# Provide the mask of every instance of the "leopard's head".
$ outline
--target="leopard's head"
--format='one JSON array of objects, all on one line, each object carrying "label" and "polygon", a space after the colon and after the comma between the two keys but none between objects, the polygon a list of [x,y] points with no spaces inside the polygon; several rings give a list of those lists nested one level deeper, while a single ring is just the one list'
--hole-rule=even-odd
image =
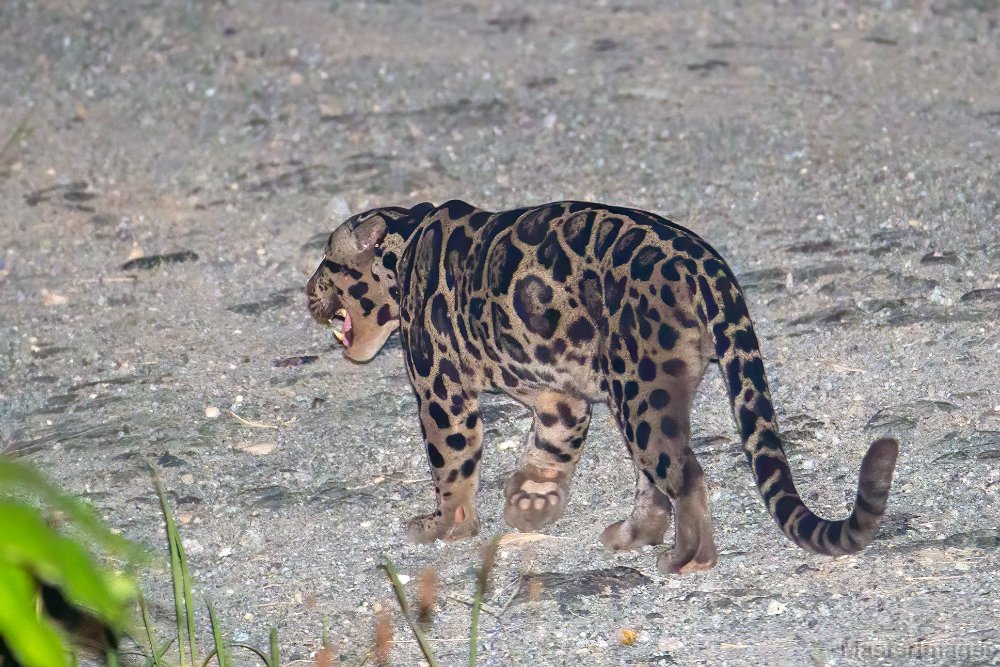
[{"label": "leopard's head", "polygon": [[336,228],[330,236],[325,249],[325,257],[308,282],[307,291],[309,311],[318,322],[334,326],[334,335],[344,347],[343,355],[354,362],[365,362],[374,357],[399,325],[399,294],[394,270],[398,249],[429,205],[422,205],[411,209],[393,207],[377,208],[352,217]]}]

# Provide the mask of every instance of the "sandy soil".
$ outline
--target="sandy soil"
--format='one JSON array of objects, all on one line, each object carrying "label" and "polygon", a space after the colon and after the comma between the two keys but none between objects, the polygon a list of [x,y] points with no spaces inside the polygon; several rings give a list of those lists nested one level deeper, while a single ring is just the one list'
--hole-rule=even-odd
[{"label": "sandy soil", "polygon": [[[749,294],[798,485],[816,509],[837,517],[849,512],[860,458],[874,436],[893,433],[903,447],[885,527],[868,551],[839,561],[805,554],[786,541],[766,514],[742,459],[718,374],[710,372],[696,402],[696,444],[708,477],[721,562],[706,574],[666,578],[655,571],[655,551],[607,554],[597,536],[631,508],[631,468],[605,408],[598,409],[566,516],[538,540],[509,540],[500,551],[487,601],[502,612],[483,617],[480,665],[705,665],[1000,664],[1000,338],[1000,5],[994,0],[774,3],[619,0],[463,3],[438,1],[156,2],[4,0],[0,13],[0,449],[28,459],[94,504],[111,525],[158,550],[165,541],[146,466],[158,465],[178,510],[200,594],[214,599],[232,636],[261,645],[277,626],[288,662],[316,651],[324,617],[348,664],[358,664],[370,646],[375,610],[394,605],[379,563],[389,553],[409,578],[430,566],[441,575],[441,609],[430,631],[442,665],[463,665],[471,594],[481,545],[503,532],[501,488],[530,424],[522,407],[505,399],[490,401],[481,505],[483,536],[471,542],[417,546],[406,543],[400,523],[431,506],[432,494],[397,342],[366,367],[349,364],[304,311],[303,286],[335,221],[369,206],[462,198],[493,208],[581,197],[653,209],[698,232],[729,258]],[[156,571],[143,578],[164,632],[170,627],[168,576]],[[419,664],[413,642],[393,646],[394,665]],[[150,267],[130,259],[173,253],[175,261]],[[296,354],[316,357],[304,366],[275,364]],[[622,629],[637,630],[635,645],[622,645]],[[543,576],[528,597],[523,577]]]}]

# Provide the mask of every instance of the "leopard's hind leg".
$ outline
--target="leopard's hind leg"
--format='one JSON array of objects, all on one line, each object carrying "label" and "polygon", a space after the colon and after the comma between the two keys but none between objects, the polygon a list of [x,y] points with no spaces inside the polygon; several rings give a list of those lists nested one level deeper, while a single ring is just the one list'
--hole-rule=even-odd
[{"label": "leopard's hind leg", "polygon": [[569,484],[579,458],[582,444],[590,424],[591,408],[587,401],[562,393],[547,391],[540,394],[535,401],[533,427],[528,437],[527,446],[521,458],[521,467],[509,478],[506,486],[504,516],[508,525],[521,530],[534,531],[554,522],[563,514],[568,498]]},{"label": "leopard's hind leg", "polygon": [[660,556],[657,567],[663,572],[687,572],[709,569],[717,563],[717,554],[712,534],[711,519],[703,472],[690,447],[690,410],[694,392],[702,376],[707,362],[696,339],[687,340],[671,324],[663,323],[671,331],[652,340],[673,342],[672,346],[656,345],[647,340],[639,343],[634,366],[621,373],[611,372],[608,378],[610,393],[609,403],[624,436],[639,473],[636,506],[630,518],[607,527],[601,540],[612,549],[636,548],[646,544],[655,544],[669,526],[669,513],[665,507],[667,497],[674,503],[675,543],[673,550]]}]

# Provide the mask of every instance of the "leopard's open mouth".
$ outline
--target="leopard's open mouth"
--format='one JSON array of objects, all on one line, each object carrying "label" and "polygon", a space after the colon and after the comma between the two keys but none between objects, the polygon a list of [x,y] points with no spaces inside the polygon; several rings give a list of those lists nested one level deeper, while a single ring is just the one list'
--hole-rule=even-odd
[{"label": "leopard's open mouth", "polygon": [[351,317],[345,308],[340,308],[333,315],[334,319],[328,322],[333,327],[333,335],[340,343],[346,347],[350,347],[353,338]]},{"label": "leopard's open mouth", "polygon": [[322,324],[333,327],[333,334],[345,348],[349,348],[353,340],[352,325],[351,317],[334,290],[330,284],[323,282],[323,266],[321,266],[309,280],[306,290],[308,301],[308,308],[310,313],[316,321]]}]

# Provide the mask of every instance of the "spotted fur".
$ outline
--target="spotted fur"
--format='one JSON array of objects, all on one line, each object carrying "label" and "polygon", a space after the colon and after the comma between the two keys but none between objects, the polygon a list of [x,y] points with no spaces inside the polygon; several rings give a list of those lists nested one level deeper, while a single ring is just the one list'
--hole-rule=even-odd
[{"label": "spotted fur", "polygon": [[603,400],[610,406],[636,467],[637,491],[631,516],[606,528],[601,541],[615,550],[661,543],[675,513],[675,549],[658,561],[661,570],[684,572],[712,567],[717,561],[703,472],[689,447],[691,401],[709,361],[719,362],[748,463],[768,509],[786,535],[806,550],[833,555],[857,552],[871,541],[885,508],[898,450],[897,442],[886,438],[873,443],[862,463],[855,509],[846,520],[823,520],[807,508],[795,488],[780,437],[757,339],[740,286],[724,260],[699,236],[659,216],[639,210],[572,201],[501,212],[483,211],[460,200],[437,207],[381,208],[353,217],[331,235],[325,259],[309,282],[310,310],[323,322],[341,316],[351,324],[344,355],[359,361],[370,359],[398,326],[401,334],[407,371],[415,393],[437,500],[436,512],[411,521],[410,532],[418,541],[474,536],[480,527],[475,507],[483,429],[478,400],[481,392],[502,391],[531,408],[535,417],[519,470],[508,480],[504,515],[508,525],[532,531],[557,520],[566,505],[569,485],[589,426],[592,402]]}]

